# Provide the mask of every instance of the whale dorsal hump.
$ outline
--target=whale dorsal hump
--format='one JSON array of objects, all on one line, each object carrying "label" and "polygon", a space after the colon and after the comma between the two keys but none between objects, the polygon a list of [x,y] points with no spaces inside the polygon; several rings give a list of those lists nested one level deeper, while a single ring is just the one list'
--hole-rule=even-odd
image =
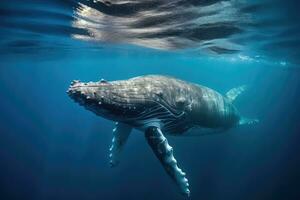
[{"label": "whale dorsal hump", "polygon": [[235,88],[230,89],[226,94],[227,99],[231,102],[232,102],[243,92],[247,89],[247,86],[245,85],[240,86]]}]

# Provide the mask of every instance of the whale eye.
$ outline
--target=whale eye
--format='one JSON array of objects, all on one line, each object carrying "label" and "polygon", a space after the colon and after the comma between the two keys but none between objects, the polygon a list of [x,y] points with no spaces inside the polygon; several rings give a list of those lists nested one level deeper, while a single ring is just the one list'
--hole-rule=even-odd
[{"label": "whale eye", "polygon": [[162,98],[163,96],[163,92],[159,90],[160,91],[156,91],[156,95]]},{"label": "whale eye", "polygon": [[185,106],[184,105],[186,104],[186,99],[183,97],[178,97],[176,100],[176,105],[181,108]]},{"label": "whale eye", "polygon": [[176,99],[176,103],[180,104],[184,104],[185,100],[185,98],[184,97],[180,97]]}]

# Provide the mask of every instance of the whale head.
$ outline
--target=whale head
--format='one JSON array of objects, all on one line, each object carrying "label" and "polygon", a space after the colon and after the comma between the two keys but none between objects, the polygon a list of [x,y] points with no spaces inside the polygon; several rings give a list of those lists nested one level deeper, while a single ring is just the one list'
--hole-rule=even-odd
[{"label": "whale head", "polygon": [[94,82],[82,82],[78,80],[72,81],[67,93],[69,96],[71,98],[82,106],[100,116],[114,121],[123,121],[127,119],[135,116],[141,111],[141,107],[143,107],[143,99],[136,96],[139,92],[132,92],[131,88],[124,85],[122,81],[115,81],[109,82],[102,79],[100,81]]}]

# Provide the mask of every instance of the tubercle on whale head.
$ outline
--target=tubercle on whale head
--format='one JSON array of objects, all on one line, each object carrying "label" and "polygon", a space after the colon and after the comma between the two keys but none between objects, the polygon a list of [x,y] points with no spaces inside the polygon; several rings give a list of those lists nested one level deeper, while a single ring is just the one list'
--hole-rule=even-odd
[{"label": "tubercle on whale head", "polygon": [[106,97],[109,92],[110,88],[110,84],[109,82],[104,80],[104,79],[99,80],[101,81],[95,82],[82,82],[79,80],[73,80],[70,85],[70,86],[67,91],[67,93],[74,101],[84,105],[90,105],[95,103],[100,104],[105,100],[105,95]]},{"label": "tubercle on whale head", "polygon": [[[129,98],[123,98],[128,95],[123,90],[122,85],[115,82],[109,82],[103,79],[99,80],[101,81],[95,82],[82,82],[78,80],[72,81],[67,93],[73,100],[96,114],[111,120],[122,121],[124,117],[133,115],[137,111],[136,106],[129,104]],[[123,96],[121,99],[120,95]]]}]

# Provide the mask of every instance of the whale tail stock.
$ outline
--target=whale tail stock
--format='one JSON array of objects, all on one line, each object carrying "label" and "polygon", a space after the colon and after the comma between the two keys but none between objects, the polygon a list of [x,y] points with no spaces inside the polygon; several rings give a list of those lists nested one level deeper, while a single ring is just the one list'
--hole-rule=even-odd
[{"label": "whale tail stock", "polygon": [[[235,88],[230,89],[226,94],[226,98],[232,103],[237,97],[245,91],[248,87],[247,85],[243,85]],[[239,121],[239,125],[251,125],[256,124],[260,121],[257,119],[252,119],[244,117],[240,117],[242,118]]]}]

